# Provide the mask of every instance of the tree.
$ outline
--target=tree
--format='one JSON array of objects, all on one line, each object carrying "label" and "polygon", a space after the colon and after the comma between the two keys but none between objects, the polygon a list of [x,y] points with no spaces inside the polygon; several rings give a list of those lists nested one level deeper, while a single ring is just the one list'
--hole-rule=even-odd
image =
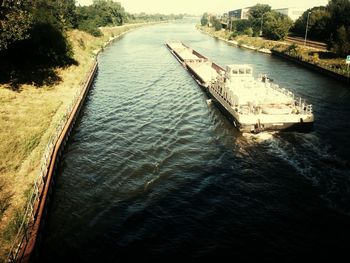
[{"label": "tree", "polygon": [[77,20],[78,28],[87,32],[95,36],[99,36],[103,34],[97,27],[110,26],[121,25],[128,19],[133,17],[127,14],[123,8],[120,3],[109,0],[94,0],[92,5],[89,6],[77,7]]},{"label": "tree", "polygon": [[327,6],[327,9],[330,14],[331,18],[330,23],[331,30],[337,28],[341,27],[343,25],[346,27],[350,25],[350,1],[348,0],[330,0]]},{"label": "tree", "polygon": [[29,37],[28,29],[29,30],[32,24],[32,16],[24,7],[23,1],[8,1],[0,0],[0,52],[8,48],[8,46],[17,41],[23,40]]},{"label": "tree", "polygon": [[264,29],[263,31],[267,38],[274,40],[281,40],[285,38],[288,35],[289,31],[293,24],[293,21],[288,17],[275,11],[270,11],[272,12],[269,12],[263,17],[267,18],[263,20],[267,21],[264,24]]},{"label": "tree", "polygon": [[72,59],[72,49],[65,32],[66,29],[73,26],[75,15],[75,0],[2,0],[0,12],[1,19],[0,44],[0,51],[3,51],[1,55],[15,59],[34,62],[39,64],[42,63],[60,65],[65,64]]},{"label": "tree", "polygon": [[306,26],[307,22],[307,17],[309,16],[308,27],[308,36],[312,39],[324,41],[329,38],[328,29],[328,25],[330,17],[329,13],[326,9],[326,7],[321,6],[319,7],[314,7],[305,11],[295,22],[291,30],[295,34],[302,37],[305,35]]},{"label": "tree", "polygon": [[232,25],[232,29],[233,28],[239,33],[244,33],[245,30],[249,28],[251,28],[251,21],[246,19],[241,19],[243,20],[237,20],[233,21]]},{"label": "tree", "polygon": [[101,26],[114,25],[122,25],[126,16],[125,15],[125,11],[123,7],[122,7],[120,3],[112,1],[113,0],[94,0],[92,6],[90,7],[96,10],[96,14],[102,22]]},{"label": "tree", "polygon": [[332,45],[332,49],[339,55],[344,56],[348,55],[350,52],[350,39],[349,35],[350,31],[350,27],[347,28],[347,30],[343,24],[341,27],[339,27],[335,35],[335,41],[333,41]]},{"label": "tree", "polygon": [[30,30],[30,39],[25,43],[27,48],[30,47],[37,60],[44,63],[60,65],[68,63],[73,55],[72,47],[68,40],[66,33],[66,29],[73,26],[74,20],[76,16],[75,13],[75,8],[73,9],[74,0],[31,0],[27,5],[28,11],[29,9],[33,16],[33,24]]},{"label": "tree", "polygon": [[262,16],[266,13],[271,11],[271,6],[263,4],[256,4],[256,5],[250,8],[249,11],[249,17],[252,18],[256,19],[261,20]]},{"label": "tree", "polygon": [[329,47],[335,52],[339,55],[343,56],[350,53],[350,44],[349,46],[350,38],[350,0],[332,0],[327,4],[327,9],[330,15],[328,26],[329,34],[330,36],[328,42]]},{"label": "tree", "polygon": [[219,19],[218,20],[215,16],[211,16],[210,19],[210,21],[212,25],[215,29],[217,31],[221,30],[222,29],[222,25]]},{"label": "tree", "polygon": [[260,34],[260,30],[264,19],[264,15],[270,12],[271,10],[271,6],[263,4],[257,4],[249,9],[249,18],[250,27],[252,28],[253,32],[253,34],[257,36]]},{"label": "tree", "polygon": [[204,13],[201,19],[201,25],[204,26],[208,25],[209,20],[208,19],[208,14],[206,13]]}]

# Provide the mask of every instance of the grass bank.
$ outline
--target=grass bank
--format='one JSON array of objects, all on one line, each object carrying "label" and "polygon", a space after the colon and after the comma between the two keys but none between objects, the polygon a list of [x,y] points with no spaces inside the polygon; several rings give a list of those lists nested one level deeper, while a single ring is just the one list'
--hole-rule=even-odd
[{"label": "grass bank", "polygon": [[333,72],[340,75],[350,77],[344,58],[339,57],[335,54],[329,51],[320,50],[310,47],[306,47],[288,42],[268,40],[260,37],[250,37],[246,35],[239,35],[231,38],[231,31],[225,30],[215,31],[215,29],[211,27],[197,25],[197,28],[201,31],[209,35],[238,46],[266,53],[271,50],[279,52],[287,55],[304,62],[309,63]]},{"label": "grass bank", "polygon": [[50,139],[67,110],[86,75],[90,69],[98,52],[108,43],[123,33],[146,24],[140,23],[108,28],[101,28],[104,36],[96,38],[82,31],[74,30],[68,32],[69,39],[73,47],[76,64],[63,68],[56,68],[52,70],[56,80],[42,83],[49,83],[40,85],[35,82],[22,84],[14,89],[9,82],[0,84],[0,262],[4,262],[23,218],[24,209],[36,179],[40,171],[42,157]]}]

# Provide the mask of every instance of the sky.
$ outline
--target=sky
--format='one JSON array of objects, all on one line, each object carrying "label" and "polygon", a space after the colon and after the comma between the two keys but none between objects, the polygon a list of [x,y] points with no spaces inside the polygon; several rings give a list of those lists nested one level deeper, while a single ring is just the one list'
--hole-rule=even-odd
[{"label": "sky", "polygon": [[[270,5],[273,8],[296,7],[308,8],[327,4],[329,0],[289,0],[285,1],[281,0],[231,0],[116,0],[116,2],[120,2],[127,12],[132,13],[138,13],[142,12],[149,13],[155,13],[168,14],[172,13],[176,14],[183,13],[200,15],[206,12],[221,14],[226,13],[231,10],[252,6],[258,3]],[[88,5],[92,3],[92,0],[76,0],[77,4]]]}]

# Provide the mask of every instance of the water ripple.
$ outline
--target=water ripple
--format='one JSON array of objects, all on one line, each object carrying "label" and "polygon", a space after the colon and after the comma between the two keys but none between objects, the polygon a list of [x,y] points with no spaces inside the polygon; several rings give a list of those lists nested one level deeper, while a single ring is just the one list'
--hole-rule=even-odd
[{"label": "water ripple", "polygon": [[[64,157],[61,176],[58,181],[42,254],[42,261],[49,262],[53,257],[59,261],[131,261],[141,255],[143,261],[176,259],[212,259],[219,262],[219,255],[250,261],[265,258],[279,259],[281,255],[295,256],[312,254],[314,260],[316,251],[344,252],[345,237],[350,236],[349,215],[350,189],[349,164],[350,146],[348,138],[349,123],[344,116],[350,116],[350,105],[338,103],[350,100],[350,92],[341,85],[309,71],[273,57],[228,46],[196,31],[192,24],[172,23],[138,30],[126,35],[103,52],[99,60],[99,73]],[[316,117],[315,131],[309,134],[285,133],[240,134],[214,105],[207,105],[205,94],[162,44],[169,39],[181,39],[222,65],[240,62],[256,65],[256,74],[270,72],[274,79],[307,98],[314,105]]]}]

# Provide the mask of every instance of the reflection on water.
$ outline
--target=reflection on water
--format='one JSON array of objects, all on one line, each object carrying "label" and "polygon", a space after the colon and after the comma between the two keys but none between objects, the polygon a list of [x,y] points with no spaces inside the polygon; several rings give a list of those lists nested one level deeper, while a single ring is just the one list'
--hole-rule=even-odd
[{"label": "reflection on water", "polygon": [[[106,49],[99,59],[99,73],[65,155],[48,222],[40,259],[44,262],[73,260],[82,261],[122,261],[131,260],[214,259],[231,256],[238,260],[282,259],[286,261],[299,259],[301,255],[324,259],[343,254],[347,251],[350,223],[349,142],[347,138],[350,124],[346,121],[350,113],[350,90],[343,85],[290,63],[267,55],[232,47],[196,31],[192,23],[173,23],[143,28],[130,33]],[[316,120],[314,132],[306,134],[283,133],[240,134],[208,99],[195,82],[163,45],[165,41],[180,40],[222,65],[237,63],[254,64],[255,75],[268,72],[276,82],[305,98],[314,105]]]}]

